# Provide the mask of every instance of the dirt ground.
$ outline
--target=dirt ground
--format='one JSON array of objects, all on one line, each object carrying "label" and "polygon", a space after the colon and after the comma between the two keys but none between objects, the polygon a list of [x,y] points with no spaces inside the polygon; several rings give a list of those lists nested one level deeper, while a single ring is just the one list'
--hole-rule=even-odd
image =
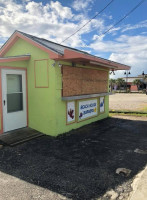
[{"label": "dirt ground", "polygon": [[[131,184],[136,174],[144,168],[147,162],[147,155],[135,153],[134,150],[137,148],[143,150],[147,149],[147,118],[138,117],[120,118],[115,117],[96,122],[55,138],[47,136],[43,136],[17,146],[13,147],[4,146],[0,151],[0,200],[59,200],[63,199],[84,200],[97,200],[95,199],[107,200],[111,198],[105,196],[107,191],[113,189],[117,195],[117,199],[127,199],[131,190]],[[130,175],[128,177],[116,174],[116,168],[126,168],[132,170]]]},{"label": "dirt ground", "polygon": [[132,94],[127,94],[123,93],[123,94],[120,93],[118,94],[119,93],[112,95],[109,96],[110,100],[109,98],[109,106],[110,110],[120,110],[141,111],[146,111],[147,113],[147,95],[145,94],[137,94],[139,93],[134,94],[130,93]]}]

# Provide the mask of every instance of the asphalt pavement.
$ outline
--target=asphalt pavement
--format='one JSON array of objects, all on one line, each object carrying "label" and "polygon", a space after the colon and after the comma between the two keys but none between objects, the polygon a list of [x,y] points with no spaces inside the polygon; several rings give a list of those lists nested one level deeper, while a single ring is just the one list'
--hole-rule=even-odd
[{"label": "asphalt pavement", "polygon": [[[147,145],[147,118],[137,117],[120,118],[120,116],[98,121],[54,138],[49,136],[43,136],[13,147],[5,146],[0,149],[0,200],[49,200],[71,199],[76,200],[113,199],[109,192],[107,196],[107,191],[112,190],[117,199],[124,199],[126,200],[133,191],[132,184],[138,174],[145,168],[147,161],[147,155],[145,154],[136,153],[135,150],[138,149],[145,152]],[[128,177],[123,174],[116,174],[116,169],[125,168],[131,170],[131,172]]]}]

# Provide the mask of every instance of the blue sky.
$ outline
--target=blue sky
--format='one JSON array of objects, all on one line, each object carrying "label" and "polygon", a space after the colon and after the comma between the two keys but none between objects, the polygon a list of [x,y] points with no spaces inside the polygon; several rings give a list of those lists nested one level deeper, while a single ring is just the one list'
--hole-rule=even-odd
[{"label": "blue sky", "polygon": [[[142,0],[114,0],[109,7],[89,24],[75,35],[68,40],[66,40],[63,44],[86,51],[94,55],[132,66],[131,72],[131,76],[135,76],[142,73],[143,70],[146,74],[147,72],[147,0],[121,23],[108,33],[105,35],[101,34],[108,29],[141,1]],[[61,42],[75,31],[109,3],[111,0],[61,0],[57,1],[53,0],[52,1],[46,0],[42,1],[38,0],[30,1],[32,0],[0,0],[0,47],[16,29],[28,33],[57,42]],[[116,78],[122,76],[124,72],[117,72],[115,76]]]}]

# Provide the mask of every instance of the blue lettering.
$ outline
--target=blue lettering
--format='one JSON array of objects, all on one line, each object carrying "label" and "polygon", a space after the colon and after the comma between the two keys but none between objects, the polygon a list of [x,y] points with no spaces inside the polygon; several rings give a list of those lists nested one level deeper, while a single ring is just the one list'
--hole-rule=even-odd
[{"label": "blue lettering", "polygon": [[88,109],[90,110],[83,111],[83,115],[94,112],[94,109]]},{"label": "blue lettering", "polygon": [[85,109],[91,107],[96,107],[96,103],[90,103],[92,104],[88,104],[82,105],[81,104],[80,109]]}]

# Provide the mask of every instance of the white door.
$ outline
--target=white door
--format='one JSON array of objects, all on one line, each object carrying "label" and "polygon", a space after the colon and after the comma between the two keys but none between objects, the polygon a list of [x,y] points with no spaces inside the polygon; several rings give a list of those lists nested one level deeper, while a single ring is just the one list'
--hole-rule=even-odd
[{"label": "white door", "polygon": [[23,70],[16,70],[6,69],[2,69],[2,90],[3,110],[3,122],[4,132],[5,132],[21,128],[27,126],[27,118],[26,99],[26,72]]}]

